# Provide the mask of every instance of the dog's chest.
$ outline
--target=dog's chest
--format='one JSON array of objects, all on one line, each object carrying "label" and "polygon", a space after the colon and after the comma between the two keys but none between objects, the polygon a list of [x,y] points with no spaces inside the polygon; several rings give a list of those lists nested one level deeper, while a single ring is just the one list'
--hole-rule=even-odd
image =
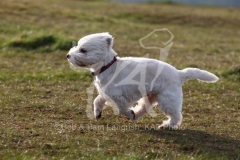
[{"label": "dog's chest", "polygon": [[106,97],[104,96],[106,93],[106,88],[107,88],[106,84],[103,84],[100,80],[96,78],[94,81],[94,84],[98,92],[101,96]]},{"label": "dog's chest", "polygon": [[120,96],[124,94],[123,93],[121,89],[117,89],[119,88],[113,85],[115,84],[111,83],[104,83],[96,80],[94,84],[95,84],[95,86],[101,96],[102,95],[104,97]]}]

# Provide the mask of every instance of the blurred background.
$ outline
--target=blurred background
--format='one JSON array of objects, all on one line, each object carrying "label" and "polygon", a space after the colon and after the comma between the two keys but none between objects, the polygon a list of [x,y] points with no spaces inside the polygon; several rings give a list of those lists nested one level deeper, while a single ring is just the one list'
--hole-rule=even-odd
[{"label": "blurred background", "polygon": [[145,2],[154,2],[171,3],[187,4],[196,5],[207,5],[216,6],[233,7],[239,7],[240,5],[240,1],[238,0],[112,0],[110,1],[121,2],[128,2],[132,3]]}]

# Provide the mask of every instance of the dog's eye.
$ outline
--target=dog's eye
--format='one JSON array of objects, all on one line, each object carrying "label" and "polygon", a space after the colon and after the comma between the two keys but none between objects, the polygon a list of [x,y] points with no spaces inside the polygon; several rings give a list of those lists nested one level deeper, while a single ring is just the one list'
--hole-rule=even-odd
[{"label": "dog's eye", "polygon": [[81,48],[80,51],[82,53],[86,53],[87,51],[85,49]]}]

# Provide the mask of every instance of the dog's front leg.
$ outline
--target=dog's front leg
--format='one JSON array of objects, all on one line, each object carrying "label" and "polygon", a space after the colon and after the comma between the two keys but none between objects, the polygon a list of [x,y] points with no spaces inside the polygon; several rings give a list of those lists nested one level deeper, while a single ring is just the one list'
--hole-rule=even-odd
[{"label": "dog's front leg", "polygon": [[105,103],[107,101],[100,95],[99,95],[95,98],[94,103],[94,115],[97,120],[101,118],[102,111]]}]

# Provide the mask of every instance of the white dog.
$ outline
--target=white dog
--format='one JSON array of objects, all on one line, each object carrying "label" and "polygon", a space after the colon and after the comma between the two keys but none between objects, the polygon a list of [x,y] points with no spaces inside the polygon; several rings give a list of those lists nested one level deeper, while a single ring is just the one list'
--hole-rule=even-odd
[{"label": "white dog", "polygon": [[[84,67],[90,70],[95,77],[95,85],[99,93],[99,94],[94,101],[94,115],[96,119],[100,119],[105,104],[113,104],[118,108],[119,113],[127,117],[132,120],[136,120],[151,109],[151,107],[158,103],[159,105],[159,109],[163,111],[168,118],[159,128],[171,127],[178,127],[182,121],[182,86],[184,82],[190,79],[199,79],[199,80],[212,83],[218,81],[218,77],[209,72],[195,68],[187,68],[183,70],[178,70],[172,66],[164,62],[153,59],[128,57],[124,58],[116,57],[117,53],[112,49],[113,43],[113,37],[107,33],[98,33],[96,34],[88,35],[79,40],[77,46],[72,48],[67,55],[68,61],[73,65],[79,67]],[[137,106],[133,107],[135,102],[139,102]]]}]

